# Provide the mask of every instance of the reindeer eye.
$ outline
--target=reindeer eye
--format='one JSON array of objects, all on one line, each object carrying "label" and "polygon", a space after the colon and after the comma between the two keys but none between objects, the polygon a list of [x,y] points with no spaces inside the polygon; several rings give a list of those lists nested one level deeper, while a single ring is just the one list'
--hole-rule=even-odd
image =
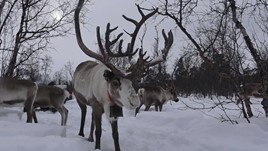
[{"label": "reindeer eye", "polygon": [[120,82],[118,81],[112,81],[112,85],[116,87],[119,87],[120,86]]}]

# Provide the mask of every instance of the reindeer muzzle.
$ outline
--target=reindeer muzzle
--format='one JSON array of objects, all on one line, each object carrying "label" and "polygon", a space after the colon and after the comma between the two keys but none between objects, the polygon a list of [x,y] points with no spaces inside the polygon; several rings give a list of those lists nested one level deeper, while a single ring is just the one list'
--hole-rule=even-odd
[{"label": "reindeer muzzle", "polygon": [[180,100],[177,98],[173,101],[178,102]]}]

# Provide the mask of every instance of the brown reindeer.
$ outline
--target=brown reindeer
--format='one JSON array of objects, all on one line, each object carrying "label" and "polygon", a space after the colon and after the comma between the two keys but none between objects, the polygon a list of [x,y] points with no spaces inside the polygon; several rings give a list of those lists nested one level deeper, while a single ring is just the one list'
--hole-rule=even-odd
[{"label": "brown reindeer", "polygon": [[[42,107],[52,107],[54,108],[60,113],[61,117],[61,125],[64,126],[65,126],[67,121],[68,115],[68,110],[65,108],[64,103],[67,97],[68,98],[70,95],[71,94],[67,91],[59,87],[53,86],[47,86],[41,85],[39,86],[38,87],[38,92],[37,90],[36,98],[33,105],[35,107],[33,108]],[[35,115],[35,113],[33,117],[36,124],[38,121]]]},{"label": "brown reindeer", "polygon": [[[117,36],[116,39],[110,41],[110,33],[117,29],[117,28],[110,29],[110,24],[107,24],[107,27],[105,35],[104,44],[101,38],[99,26],[97,29],[97,38],[100,51],[101,54],[96,53],[84,45],[80,31],[79,14],[84,4],[84,0],[79,0],[78,4],[75,11],[75,31],[78,44],[83,52],[87,55],[99,61],[100,62],[90,61],[82,62],[75,70],[73,81],[74,90],[74,94],[81,109],[81,121],[79,135],[84,137],[84,128],[87,106],[85,105],[90,105],[92,108],[92,114],[91,129],[89,139],[89,141],[93,141],[93,134],[94,128],[96,128],[95,133],[96,140],[95,145],[95,150],[100,149],[102,129],[101,127],[102,115],[104,113],[111,124],[112,130],[112,134],[114,141],[115,151],[120,151],[118,128],[118,117],[123,116],[122,107],[129,109],[134,109],[138,107],[141,102],[137,93],[139,83],[146,69],[163,61],[164,58],[159,59],[160,57],[156,60],[149,60],[149,57],[145,58],[145,54],[140,48],[139,57],[136,63],[132,64],[128,69],[124,70],[119,69],[110,62],[111,58],[115,57],[128,57],[130,62],[132,57],[137,53],[139,49],[134,50],[135,41],[139,30],[146,20],[155,14],[157,10],[145,15],[139,6],[137,6],[142,18],[139,22],[125,16],[123,16],[126,20],[132,22],[136,27],[133,33],[129,34],[131,37],[131,41],[128,45],[126,52],[122,52],[122,48],[123,40],[120,40],[119,44],[118,51],[115,53],[110,50],[118,41],[122,35],[122,33]],[[165,40],[165,46],[164,53],[168,53],[169,50],[173,42],[173,36],[170,31],[167,37],[163,31],[163,33]]]},{"label": "brown reindeer", "polygon": [[148,111],[151,105],[155,105],[155,111],[158,111],[158,109],[161,113],[163,104],[167,102],[169,100],[171,100],[177,102],[180,100],[177,97],[176,91],[172,88],[168,90],[166,90],[159,86],[145,86],[147,87],[140,88],[138,92],[141,101],[141,105],[136,109],[135,116],[139,111],[139,110],[144,103],[145,107],[145,111]]},{"label": "brown reindeer", "polygon": [[261,83],[247,83],[245,84],[240,86],[240,90],[238,94],[239,95],[239,99],[238,99],[237,103],[242,103],[244,102],[246,107],[248,116],[250,117],[254,116],[253,115],[250,104],[251,104],[250,99],[250,97],[262,98],[264,99],[263,103],[262,101],[263,107],[265,111],[267,117],[268,115],[268,105],[265,100],[266,100],[268,99],[268,95],[267,91],[266,93],[264,92],[268,90],[267,89],[265,85]]},{"label": "brown reindeer", "polygon": [[11,105],[19,103],[23,103],[24,108],[27,113],[27,123],[31,123],[32,122],[33,112],[33,103],[35,99],[38,87],[35,83],[27,80],[22,80],[10,78],[0,78],[0,104],[4,104]]}]

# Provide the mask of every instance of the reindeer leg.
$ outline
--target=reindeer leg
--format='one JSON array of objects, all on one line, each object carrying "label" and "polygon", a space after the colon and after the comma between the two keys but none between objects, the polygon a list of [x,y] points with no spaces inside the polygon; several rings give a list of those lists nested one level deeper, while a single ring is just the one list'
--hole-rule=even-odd
[{"label": "reindeer leg", "polygon": [[24,109],[27,113],[27,118],[26,122],[28,123],[32,123],[33,113],[33,102],[31,97],[25,101],[24,105]]},{"label": "reindeer leg", "polygon": [[161,103],[160,102],[159,107],[160,113],[162,110],[163,104]]},{"label": "reindeer leg", "polygon": [[151,105],[147,105],[145,108],[145,111],[148,111],[149,110]]},{"label": "reindeer leg", "polygon": [[149,101],[146,103],[145,104],[146,108],[145,106],[145,111],[148,111],[149,110],[151,106],[153,101]]},{"label": "reindeer leg", "polygon": [[62,108],[58,107],[53,107],[60,113],[61,117],[61,126],[63,126],[63,125],[64,121],[63,123],[64,116]]},{"label": "reindeer leg", "polygon": [[102,124],[102,109],[100,105],[93,105],[92,110],[93,108],[93,117],[96,129],[95,132],[95,136],[96,140],[95,145],[95,149],[100,149],[102,130],[101,126]]},{"label": "reindeer leg", "polygon": [[162,110],[160,106],[161,104],[160,100],[157,99],[155,102],[155,111],[158,111],[156,112],[160,111],[161,113],[161,109]]},{"label": "reindeer leg", "polygon": [[94,140],[93,136],[94,128],[94,116],[92,112],[92,118],[91,123],[90,134],[88,138],[88,141],[93,142]]},{"label": "reindeer leg", "polygon": [[33,109],[32,113],[33,117],[35,123],[38,123],[37,116],[36,117],[36,113]]},{"label": "reindeer leg", "polygon": [[63,106],[64,114],[65,114],[64,125],[68,124],[67,123],[68,115],[68,111],[69,113],[68,109]]},{"label": "reindeer leg", "polygon": [[60,113],[61,117],[61,126],[65,126],[66,122],[65,124],[66,115],[65,117],[65,112],[63,108],[64,107],[53,107]]},{"label": "reindeer leg", "polygon": [[81,120],[79,134],[77,135],[85,137],[84,136],[84,129],[86,114],[87,110],[87,106],[85,104],[81,103],[78,101],[77,101],[79,106],[81,110]]},{"label": "reindeer leg", "polygon": [[83,102],[87,102],[87,101],[79,92],[75,91],[74,90],[74,94],[76,98],[78,104],[81,110],[81,120],[79,134],[77,135],[85,137],[84,136],[84,127],[85,121],[87,109],[86,103],[85,105]]},{"label": "reindeer leg", "polygon": [[112,121],[111,124],[112,130],[112,134],[114,141],[115,151],[120,151],[119,139],[118,128],[118,121],[116,120],[114,121]]},{"label": "reindeer leg", "polygon": [[248,113],[249,118],[253,116],[252,109],[251,111],[250,101],[248,97],[246,100],[245,98],[245,104],[247,111],[247,115]]},{"label": "reindeer leg", "polygon": [[243,103],[241,98],[239,98],[236,103],[237,105],[241,103]]},{"label": "reindeer leg", "polygon": [[160,105],[156,104],[155,105],[155,111],[159,112],[158,111],[158,106]]},{"label": "reindeer leg", "polygon": [[136,108],[135,112],[135,116],[136,116],[140,109],[143,104],[142,102],[139,107]]},{"label": "reindeer leg", "polygon": [[268,117],[268,99],[264,98],[261,103],[265,112],[266,117]]}]

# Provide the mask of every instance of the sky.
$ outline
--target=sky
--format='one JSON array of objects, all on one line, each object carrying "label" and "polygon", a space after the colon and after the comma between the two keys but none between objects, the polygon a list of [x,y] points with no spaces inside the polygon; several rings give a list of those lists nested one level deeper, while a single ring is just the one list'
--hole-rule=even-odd
[{"label": "sky", "polygon": [[[98,52],[98,47],[96,41],[96,27],[100,25],[102,36],[105,32],[105,29],[108,22],[111,23],[111,27],[119,26],[118,30],[114,33],[118,34],[125,31],[123,30],[132,31],[133,27],[134,27],[132,23],[126,21],[122,16],[123,14],[127,16],[139,20],[140,16],[134,3],[142,3],[141,6],[150,8],[154,3],[159,1],[144,2],[141,0],[115,0],[111,1],[103,0],[92,0],[92,5],[87,6],[88,11],[86,15],[86,19],[87,23],[84,27],[82,25],[82,36],[86,45],[91,49]],[[55,52],[54,50],[50,52],[53,59],[54,65],[53,71],[57,71],[63,67],[69,61],[73,63],[74,68],[80,63],[84,61],[92,59],[83,53],[78,46],[76,39],[74,35],[70,35],[67,37],[63,37],[57,38],[53,40],[53,45],[55,48]],[[191,43],[187,37],[180,30],[175,28],[176,26],[172,20],[166,20],[159,25],[158,24],[159,30],[164,29],[167,31],[172,29],[174,36],[174,41],[173,46],[169,54],[168,63],[168,72],[172,72],[175,61],[178,58],[183,54],[185,50],[183,49],[187,44]],[[148,51],[150,56],[153,56],[149,53],[153,51],[154,38],[156,37],[156,33],[154,27],[159,22],[151,20],[146,25],[146,36],[143,45],[146,51]],[[243,23],[245,27],[251,38],[256,37],[260,39],[266,39],[266,34],[259,31],[260,29],[251,18],[243,17]],[[186,28],[190,33],[195,31],[198,27],[194,24],[187,24]],[[209,8],[207,1],[200,1],[197,9]],[[247,62],[254,62],[249,52],[241,48],[241,51],[246,54],[247,58]],[[162,48],[163,42],[163,38],[160,33],[160,48]],[[125,33],[123,37],[126,44],[129,38]],[[141,29],[139,33],[143,33],[144,29]],[[248,66],[249,64],[245,62],[245,66]],[[242,44],[244,39],[240,39]],[[193,34],[194,37],[198,35]]]},{"label": "sky", "polygon": [[[144,111],[144,105],[136,117],[134,117],[134,111],[124,109],[124,116],[119,119],[119,137],[121,150],[126,151],[216,151],[267,151],[268,145],[268,120],[265,116],[259,99],[252,99],[252,106],[254,117],[250,119],[251,123],[248,123],[242,116],[235,103],[230,103],[225,105],[227,114],[232,120],[236,120],[239,124],[232,124],[229,122],[221,122],[222,117],[227,119],[224,113],[220,108],[206,109],[196,109],[202,107],[209,107],[218,102],[217,97],[213,100],[206,98],[198,98],[191,96],[187,98],[179,97],[180,101],[176,103],[167,102],[163,107],[163,112],[155,112],[153,106],[148,112]],[[43,112],[37,112],[37,117],[40,123],[25,123],[26,119],[26,114],[22,115],[21,121],[18,115],[22,112],[22,107],[0,107],[0,151],[57,151],[93,151],[95,144],[87,141],[86,138],[78,136],[80,120],[80,110],[75,100],[70,100],[65,105],[69,112],[67,126],[64,127],[60,126],[60,117],[59,113]],[[111,128],[105,116],[103,116],[102,128],[101,147],[102,151],[114,151],[113,138],[112,140]],[[85,129],[85,136],[88,137],[89,133],[91,117],[91,108],[88,107]],[[195,110],[185,106],[186,104],[195,108]],[[222,97],[220,101],[230,101]]]},{"label": "sky", "polygon": [[[134,3],[138,1],[131,0],[125,1],[127,0],[113,0],[113,3],[106,0],[100,0],[96,1],[92,1],[92,5],[87,6],[89,11],[86,15],[87,23],[85,26],[81,26],[82,30],[82,36],[84,39],[84,41],[89,48],[96,51],[98,50],[96,43],[96,27],[100,25],[101,33],[105,33],[106,26],[109,21],[113,27],[119,26],[118,30],[114,33],[119,34],[125,30],[132,31],[135,26],[131,23],[126,21],[122,16],[123,14],[129,17],[139,20],[140,16],[136,7]],[[75,68],[80,62],[92,59],[87,56],[82,52],[78,46],[76,39],[74,35],[70,35],[67,37],[62,37],[54,39],[52,43],[55,48],[55,51],[51,51],[50,53],[53,59],[54,65],[54,71],[56,71],[63,67],[68,61],[72,62]],[[152,52],[154,40],[156,34],[153,23],[152,21],[150,24],[146,25],[147,29],[147,35],[145,39],[144,46],[148,52]],[[160,31],[163,27],[167,31],[174,28],[173,24],[168,23],[170,24],[160,25]],[[161,37],[160,45],[164,44],[163,43],[163,38],[161,34],[160,39]],[[127,34],[124,34],[123,38],[128,40]],[[140,33],[144,32],[141,28]],[[170,54],[174,53],[171,50]]]}]

